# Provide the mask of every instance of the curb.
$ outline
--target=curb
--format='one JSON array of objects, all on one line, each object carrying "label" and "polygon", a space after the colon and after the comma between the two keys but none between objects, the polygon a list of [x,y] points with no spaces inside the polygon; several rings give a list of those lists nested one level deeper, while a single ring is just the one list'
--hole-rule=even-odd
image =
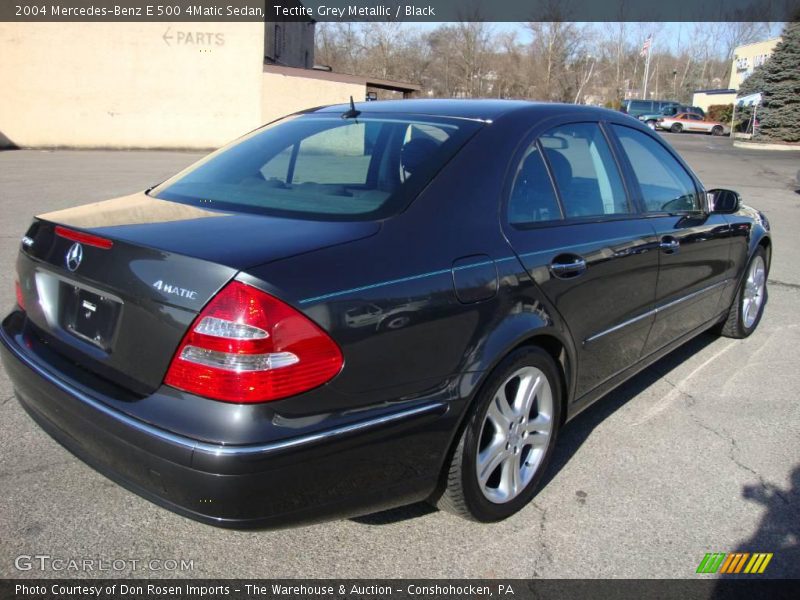
[{"label": "curb", "polygon": [[759,150],[795,151],[800,151],[800,145],[794,145],[770,143],[749,142],[737,141],[735,139],[733,143],[734,147]]}]

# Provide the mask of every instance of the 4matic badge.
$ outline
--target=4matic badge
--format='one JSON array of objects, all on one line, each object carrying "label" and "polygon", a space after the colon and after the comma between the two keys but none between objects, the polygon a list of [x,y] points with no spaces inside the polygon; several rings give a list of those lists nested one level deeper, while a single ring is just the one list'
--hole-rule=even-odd
[{"label": "4matic badge", "polygon": [[163,282],[163,280],[158,280],[152,286],[163,293],[193,300],[197,299],[197,292],[194,290],[186,289],[178,286]]}]

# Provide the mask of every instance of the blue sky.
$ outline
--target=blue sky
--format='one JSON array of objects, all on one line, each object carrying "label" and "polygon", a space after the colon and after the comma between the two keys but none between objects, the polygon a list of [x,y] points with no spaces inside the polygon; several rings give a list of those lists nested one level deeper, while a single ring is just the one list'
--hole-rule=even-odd
[{"label": "blue sky", "polygon": [[[681,45],[686,44],[693,29],[696,24],[689,22],[665,22],[643,23],[632,22],[627,24],[631,41],[638,44],[650,33],[654,34],[653,47],[655,51],[662,50],[675,50]],[[523,43],[529,42],[531,38],[530,34],[524,23],[504,22],[488,23],[497,32],[508,31],[517,33],[519,41]],[[444,23],[409,23],[404,26],[426,30],[432,30]],[[770,23],[770,33],[765,38],[778,36],[781,32],[783,23]]]}]

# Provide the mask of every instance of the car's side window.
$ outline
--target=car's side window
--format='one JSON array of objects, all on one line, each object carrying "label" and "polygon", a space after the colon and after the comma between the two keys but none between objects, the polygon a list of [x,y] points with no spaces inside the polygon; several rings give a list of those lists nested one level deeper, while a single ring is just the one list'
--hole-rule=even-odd
[{"label": "car's side window", "polygon": [[682,166],[663,146],[646,134],[631,128],[619,125],[612,125],[614,130],[630,163],[642,193],[646,210],[650,212],[699,212],[702,208],[693,180]]},{"label": "car's side window", "polygon": [[535,143],[528,148],[517,169],[508,204],[508,219],[511,224],[521,224],[534,222],[551,221],[562,217],[558,201],[545,165],[537,146]]},{"label": "car's side window", "polygon": [[399,178],[403,181],[423,169],[431,154],[435,154],[440,145],[447,141],[450,135],[448,131],[433,124],[409,124],[403,136],[403,143],[400,153]]},{"label": "car's side window", "polygon": [[630,213],[623,183],[609,146],[599,125],[595,123],[574,123],[553,128],[539,138],[554,177],[564,209],[566,219]]}]

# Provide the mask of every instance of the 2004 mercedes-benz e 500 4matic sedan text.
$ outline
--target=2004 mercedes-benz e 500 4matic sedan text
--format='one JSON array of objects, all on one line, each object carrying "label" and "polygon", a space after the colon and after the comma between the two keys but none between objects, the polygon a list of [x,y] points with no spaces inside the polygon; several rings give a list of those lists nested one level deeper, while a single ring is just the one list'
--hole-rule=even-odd
[{"label": "2004 mercedes-benz e 500 4matic sedan text", "polygon": [[627,378],[695,335],[711,328],[731,337],[745,338],[757,327],[765,304],[771,246],[768,221],[729,190],[706,190],[679,156],[648,127],[615,112],[587,107],[519,102],[408,100],[317,108],[264,126],[144,193],[37,216],[23,238],[17,261],[17,304],[0,329],[3,361],[23,407],[39,425],[84,461],[143,496],[185,515],[221,526],[272,525],[359,514],[426,499],[466,517],[488,522],[510,516],[532,499],[564,422]]}]

